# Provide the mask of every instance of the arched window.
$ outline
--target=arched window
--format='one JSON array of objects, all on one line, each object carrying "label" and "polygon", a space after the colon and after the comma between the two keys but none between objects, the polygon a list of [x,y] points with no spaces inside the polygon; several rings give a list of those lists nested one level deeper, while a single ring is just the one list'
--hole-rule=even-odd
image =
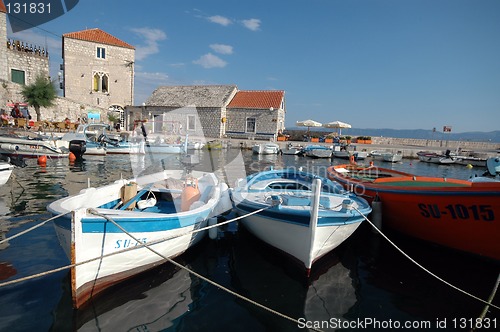
[{"label": "arched window", "polygon": [[100,77],[98,73],[95,73],[93,76],[93,90],[95,91],[99,91],[99,87]]},{"label": "arched window", "polygon": [[107,93],[108,91],[108,78],[107,74],[103,74],[102,79],[102,92]]},{"label": "arched window", "polygon": [[93,91],[98,92],[108,93],[109,91],[109,79],[108,74],[100,72],[95,72],[93,76]]}]

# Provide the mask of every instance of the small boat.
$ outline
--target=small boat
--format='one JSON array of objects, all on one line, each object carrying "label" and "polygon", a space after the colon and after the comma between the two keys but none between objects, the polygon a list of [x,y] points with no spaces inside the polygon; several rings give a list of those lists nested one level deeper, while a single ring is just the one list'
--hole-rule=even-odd
[{"label": "small boat", "polygon": [[398,162],[402,160],[402,153],[399,151],[395,153],[390,151],[382,150],[374,150],[370,152],[369,156],[373,158],[374,160],[390,162]]},{"label": "small boat", "polygon": [[70,152],[68,148],[63,147],[59,147],[55,144],[54,140],[44,139],[38,136],[22,136],[15,134],[7,134],[5,135],[0,135],[0,153],[9,156],[17,156],[31,158],[36,158],[41,156],[45,156],[51,158],[67,158]]},{"label": "small boat", "polygon": [[500,236],[500,206],[499,202],[500,192],[500,182],[474,182],[465,180],[444,178],[415,176],[411,174],[378,167],[366,167],[355,165],[338,165],[327,168],[327,176],[343,185],[347,189],[360,195],[371,202],[377,197],[381,201],[383,226],[413,237],[458,250],[494,259],[500,261],[500,247],[498,243]]},{"label": "small boat", "polygon": [[303,147],[301,146],[293,146],[291,143],[287,145],[286,148],[281,150],[282,154],[285,155],[299,155],[303,153]]},{"label": "small boat", "polygon": [[[60,199],[47,206],[48,211],[54,215],[64,215],[55,220],[55,230],[60,243],[70,260],[75,266],[71,268],[71,283],[73,304],[76,309],[83,306],[87,301],[112,285],[166,262],[164,257],[171,258],[178,256],[202,239],[206,231],[193,232],[205,227],[209,218],[216,216],[231,208],[227,186],[219,181],[213,173],[195,172],[187,173],[181,170],[166,170],[150,175],[146,175],[129,180],[122,179],[102,187],[84,189],[78,194]],[[148,246],[156,252],[154,253],[144,246]]]},{"label": "small boat", "polygon": [[252,148],[253,153],[256,154],[278,154],[280,150],[280,146],[278,144],[272,143],[264,143],[260,144],[255,144]]},{"label": "small boat", "polygon": [[349,150],[347,147],[343,146],[336,145],[335,147],[334,145],[333,151],[332,153],[333,157],[343,159],[351,159],[352,156],[356,160],[362,160],[366,158],[368,156],[368,152],[364,151]]},{"label": "small boat", "polygon": [[244,227],[261,240],[285,253],[293,258],[305,269],[308,276],[315,261],[338,246],[353,233],[364,219],[358,210],[366,216],[371,212],[371,208],[365,200],[343,191],[339,185],[325,178],[291,168],[280,170],[273,170],[256,173],[238,181],[231,191],[231,196],[237,213],[242,215],[262,209],[266,209],[241,220]]},{"label": "small boat", "polygon": [[486,164],[487,170],[481,175],[476,175],[478,174],[472,175],[469,179],[469,181],[478,182],[500,182],[500,157],[490,157],[486,160]]},{"label": "small boat", "polygon": [[106,150],[104,141],[108,131],[110,130],[110,125],[101,123],[92,123],[90,124],[80,124],[74,132],[68,132],[61,136],[59,140],[55,140],[56,145],[65,148],[69,148],[70,141],[77,140],[81,140],[85,141],[86,145],[85,155],[106,155]]},{"label": "small boat", "polygon": [[451,155],[450,150],[446,150],[444,154],[436,152],[423,151],[417,152],[417,155],[420,161],[430,163],[432,163],[444,165],[448,165],[452,164],[456,162],[458,158],[454,156]]},{"label": "small boat", "polygon": [[314,158],[330,158],[332,155],[333,150],[330,147],[321,145],[307,145],[303,150],[303,152],[306,156]]},{"label": "small boat", "polygon": [[208,141],[203,147],[204,149],[211,150],[219,150],[223,149],[223,146],[221,141],[214,140],[212,141]]},{"label": "small boat", "polygon": [[11,175],[14,168],[15,167],[8,162],[4,161],[0,161],[0,185],[2,185],[6,183],[9,179]]}]

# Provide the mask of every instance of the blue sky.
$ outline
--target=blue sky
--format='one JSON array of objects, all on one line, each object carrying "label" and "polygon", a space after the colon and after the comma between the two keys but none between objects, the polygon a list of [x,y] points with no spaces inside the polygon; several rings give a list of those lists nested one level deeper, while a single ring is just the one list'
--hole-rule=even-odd
[{"label": "blue sky", "polygon": [[293,127],[298,120],[312,119],[324,123],[338,120],[350,123],[354,128],[441,129],[445,125],[452,126],[454,132],[500,130],[500,0],[258,0],[246,1],[224,0],[163,0],[123,1],[81,0],[76,7],[62,16],[39,27],[23,31],[9,36],[47,46],[51,57],[51,75],[56,78],[61,58],[61,34],[91,28],[99,28],[136,47],[135,104],[140,105],[159,85],[236,84],[240,90],[284,90],[286,99],[286,127]]}]

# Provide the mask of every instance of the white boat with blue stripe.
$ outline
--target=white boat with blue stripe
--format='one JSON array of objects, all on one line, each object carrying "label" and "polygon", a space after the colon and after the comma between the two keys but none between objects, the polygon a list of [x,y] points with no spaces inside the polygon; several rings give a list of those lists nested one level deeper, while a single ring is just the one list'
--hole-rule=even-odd
[{"label": "white boat with blue stripe", "polygon": [[363,199],[344,191],[339,185],[323,177],[293,169],[283,169],[260,172],[239,180],[236,185],[231,191],[231,195],[237,214],[244,215],[252,212],[261,211],[242,219],[243,226],[258,238],[292,257],[304,267],[308,276],[314,262],[335,248],[348,238],[358,227],[364,219],[361,213],[366,216],[372,211],[369,204]]},{"label": "white boat with blue stripe", "polygon": [[76,264],[71,270],[71,283],[74,308],[78,308],[86,304],[93,297],[114,284],[165,262],[165,258],[176,257],[201,240],[207,230],[198,231],[206,226],[209,218],[217,216],[231,208],[227,186],[212,173],[195,171],[187,173],[181,170],[165,170],[165,171],[128,180],[122,179],[112,184],[97,188],[84,189],[79,194],[61,199],[50,204],[47,210],[54,215],[68,214],[55,220],[55,227],[58,238],[72,264]]}]

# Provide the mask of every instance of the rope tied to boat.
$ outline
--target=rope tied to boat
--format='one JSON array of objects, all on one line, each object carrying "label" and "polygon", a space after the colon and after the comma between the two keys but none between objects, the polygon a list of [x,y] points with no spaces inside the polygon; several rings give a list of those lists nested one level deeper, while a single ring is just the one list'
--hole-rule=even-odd
[{"label": "rope tied to boat", "polygon": [[[298,324],[302,323],[299,320],[291,317],[266,306],[237,293],[222,285],[194,271],[183,265],[151,248],[151,243],[145,243],[127,231],[110,217],[100,213],[94,209],[88,209],[87,212],[94,215],[101,217],[112,223],[124,233],[130,237],[135,241],[143,245],[147,249],[172,264],[203,280],[208,283],[238,298],[256,306],[278,316]],[[229,222],[235,221],[247,216],[258,213],[270,208],[271,207],[265,207],[243,216],[238,217],[229,221],[195,230],[182,235],[176,236],[177,237],[209,229],[209,228],[218,227]],[[311,328],[311,330],[322,332],[322,330]]]},{"label": "rope tied to boat", "polygon": [[492,297],[489,302],[478,297],[454,285],[438,276],[429,270],[412,258],[400,248],[392,241],[377,227],[373,224],[371,220],[360,211],[357,207],[353,207],[377,232],[404,256],[408,259],[418,267],[436,279],[440,281],[446,285],[474,299],[486,305],[496,309],[500,311],[500,307],[491,303],[493,299]]}]

